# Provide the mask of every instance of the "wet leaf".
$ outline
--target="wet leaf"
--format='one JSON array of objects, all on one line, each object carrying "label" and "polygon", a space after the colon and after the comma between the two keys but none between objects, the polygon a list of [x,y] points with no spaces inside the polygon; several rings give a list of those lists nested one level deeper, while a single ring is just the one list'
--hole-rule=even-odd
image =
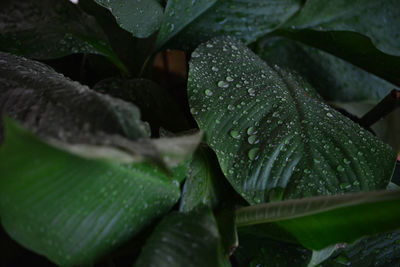
[{"label": "wet leaf", "polygon": [[94,0],[99,4],[110,10],[116,19],[119,25],[124,29],[132,33],[134,36],[142,38],[150,36],[154,32],[160,27],[161,22],[163,15],[163,9],[159,2],[155,0],[138,0],[134,1],[126,0]]},{"label": "wet leaf", "polygon": [[191,110],[200,128],[205,132],[208,143],[217,155],[222,171],[234,188],[251,204],[270,201],[318,195],[327,195],[353,191],[367,191],[386,188],[393,172],[396,156],[392,149],[365,130],[324,103],[308,84],[298,77],[277,68],[272,68],[239,42],[231,38],[218,38],[201,45],[192,53],[189,76],[188,91]]},{"label": "wet leaf", "polygon": [[225,258],[222,252],[220,236],[218,230],[216,221],[212,213],[209,209],[193,210],[188,213],[182,213],[174,212],[165,217],[156,228],[144,246],[142,252],[134,266],[230,266],[229,260]]},{"label": "wet leaf", "polygon": [[388,190],[363,193],[359,193],[331,196],[323,196],[270,203],[241,208],[236,211],[236,222],[238,227],[254,227],[251,230],[261,234],[286,241],[298,243],[309,249],[320,250],[337,243],[348,243],[353,242],[364,236],[381,233],[400,228],[400,191],[396,190]]},{"label": "wet leaf", "polygon": [[106,57],[124,72],[128,72],[126,68],[113,51],[106,36],[94,18],[84,13],[75,5],[69,1],[61,0],[25,0],[19,1],[5,0],[0,3],[0,50],[35,59],[53,59],[76,53],[97,54],[102,55]]},{"label": "wet leaf", "polygon": [[176,203],[180,196],[179,182],[167,176],[155,166],[145,163],[130,165],[113,164],[102,160],[89,160],[51,146],[41,141],[31,134],[7,120],[5,142],[0,148],[0,171],[2,175],[0,182],[0,215],[2,224],[9,235],[27,248],[45,256],[58,265],[85,265],[90,264],[117,246],[122,244],[159,216],[166,212]]},{"label": "wet leaf", "polygon": [[243,40],[246,44],[253,41],[257,38],[270,32],[300,9],[301,1],[297,0],[271,1],[252,2],[239,0],[228,1],[220,0],[211,0],[192,1],[180,0],[178,1],[168,1],[166,8],[164,17],[158,37],[157,46],[158,50],[168,42],[168,46],[183,48],[194,48],[199,44],[213,37],[221,35],[232,35]]}]

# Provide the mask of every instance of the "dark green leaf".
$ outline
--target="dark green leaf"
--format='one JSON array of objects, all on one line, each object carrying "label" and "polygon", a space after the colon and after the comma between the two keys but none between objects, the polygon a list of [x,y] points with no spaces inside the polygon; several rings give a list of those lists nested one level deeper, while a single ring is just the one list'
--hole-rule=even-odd
[{"label": "dark green leaf", "polygon": [[214,154],[208,149],[204,147],[200,147],[194,155],[189,167],[186,180],[183,191],[180,209],[181,211],[186,212],[190,211],[200,206],[206,205],[211,208],[216,208],[220,203],[228,197],[227,189],[231,186],[225,183],[226,181],[219,167],[218,162]]},{"label": "dark green leaf", "polygon": [[392,233],[386,233],[363,239],[340,250],[330,259],[321,265],[325,267],[332,266],[343,266],[343,265],[360,267],[369,266],[385,267],[392,266],[400,266],[400,230]]},{"label": "dark green leaf", "polygon": [[182,213],[174,212],[164,218],[154,231],[147,241],[135,266],[175,266],[179,267],[194,266],[230,266],[228,259],[222,254],[221,241],[215,219],[212,213],[209,209],[190,211],[189,213]]},{"label": "dark green leaf", "polygon": [[336,243],[353,242],[359,238],[365,236],[392,230],[400,228],[400,191],[395,190],[372,192],[307,198],[273,203],[269,203],[238,209],[236,212],[236,222],[238,227],[251,226],[255,226],[259,232],[276,238],[293,242],[297,242],[310,249],[319,250]]},{"label": "dark green leaf", "polygon": [[307,263],[311,256],[311,252],[303,247],[298,245],[285,243],[258,235],[239,231],[239,248],[235,251],[234,256],[237,261],[239,266],[260,267],[268,267],[272,266],[277,267],[303,267],[307,266]]},{"label": "dark green leaf", "polygon": [[377,49],[372,43],[370,39],[358,33],[347,31],[318,31],[305,29],[300,31],[290,30],[280,30],[273,34],[275,34],[299,41],[324,51],[341,58],[361,68],[398,86],[400,86],[400,57],[386,54]]},{"label": "dark green leaf", "polygon": [[154,166],[147,164],[138,164],[128,167],[99,160],[90,160],[76,156],[46,144],[7,120],[5,142],[0,148],[0,171],[2,175],[0,182],[0,215],[2,224],[10,236],[28,248],[46,256],[52,261],[60,265],[77,265],[92,263],[113,248],[128,240],[154,219],[169,210],[180,197],[179,183],[168,177]]},{"label": "dark green leaf", "polygon": [[84,53],[99,54],[106,57],[124,72],[128,71],[113,51],[108,42],[107,38],[93,17],[89,16],[81,11],[77,6],[66,0],[25,0],[19,1],[5,0],[0,3],[0,50],[36,59],[50,59],[57,58],[76,53]]},{"label": "dark green leaf", "polygon": [[139,76],[142,66],[153,51],[156,38],[156,36],[152,36],[146,39],[136,38],[129,32],[121,28],[118,24],[110,10],[103,7],[104,6],[99,5],[93,0],[80,0],[78,4],[85,12],[95,17],[102,28],[107,35],[112,47],[121,60],[129,69],[132,76]]},{"label": "dark green leaf", "polygon": [[286,23],[283,27],[295,29],[310,29],[327,32],[332,31],[350,31],[359,33],[370,38],[375,46],[386,54],[400,56],[400,30],[398,26],[400,23],[400,2],[396,0],[387,0],[383,1],[369,0],[352,0],[354,1],[340,0],[333,1],[327,0],[307,0],[300,12]]},{"label": "dark green leaf", "polygon": [[364,101],[377,102],[383,98],[393,89],[393,85],[339,58],[317,49],[302,44],[293,40],[277,37],[272,37],[268,38],[264,38],[256,43],[256,53],[269,63],[274,64],[294,70],[307,80],[326,100],[331,101],[347,102],[356,101]]},{"label": "dark green leaf", "polygon": [[138,0],[134,1],[126,0],[94,0],[99,4],[110,10],[115,17],[119,25],[124,29],[130,32],[135,36],[141,38],[150,36],[154,32],[160,27],[161,22],[163,15],[163,9],[159,2],[155,0]]},{"label": "dark green leaf", "polygon": [[[134,105],[96,92],[88,88],[70,80],[41,63],[0,52],[0,72],[2,76],[0,80],[0,107],[11,117],[21,122],[28,128],[42,137],[55,139],[74,144],[65,145],[56,143],[69,151],[91,158],[111,158],[110,152],[124,162],[135,162],[150,159],[158,163],[162,166],[174,167],[192,155],[202,138],[201,133],[169,138],[148,139],[148,125],[140,120],[140,112]],[[113,146],[106,149],[97,145]],[[119,151],[114,148],[123,149]]]},{"label": "dark green leaf", "polygon": [[222,35],[233,35],[248,43],[265,34],[270,32],[299,10],[301,4],[301,0],[267,1],[252,1],[234,0],[230,1],[218,0],[207,0],[195,1],[179,0],[177,1],[168,1],[166,8],[165,14],[158,37],[157,44],[158,49],[173,39],[170,45],[181,48],[193,48],[202,42],[206,41],[212,37]]},{"label": "dark green leaf", "polygon": [[42,136],[49,136],[69,142],[78,142],[100,132],[107,134],[118,134],[133,140],[148,137],[149,133],[148,125],[140,120],[140,111],[132,104],[96,92],[76,82],[72,81],[43,64],[23,58],[0,52],[0,81],[1,85],[0,92],[0,108],[13,118],[23,122],[25,126]]},{"label": "dark green leaf", "polygon": [[143,116],[142,119],[150,123],[153,129],[153,132],[158,132],[159,127],[162,127],[175,132],[189,129],[190,127],[183,113],[168,91],[152,81],[144,79],[133,79],[129,80],[119,79],[107,79],[95,85],[94,89],[100,92],[114,96],[133,103],[139,107]]},{"label": "dark green leaf", "polygon": [[191,110],[201,129],[205,131],[208,142],[216,153],[223,172],[235,189],[250,203],[254,204],[268,201],[316,195],[326,195],[352,191],[384,189],[390,180],[396,159],[395,153],[373,135],[325,104],[311,88],[298,77],[287,73],[277,68],[273,69],[240,43],[231,38],[218,38],[200,46],[193,52],[190,67],[188,87]]}]

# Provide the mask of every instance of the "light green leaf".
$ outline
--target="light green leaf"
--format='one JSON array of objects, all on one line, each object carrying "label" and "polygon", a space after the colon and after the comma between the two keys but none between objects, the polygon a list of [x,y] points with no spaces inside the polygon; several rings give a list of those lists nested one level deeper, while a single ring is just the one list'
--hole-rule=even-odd
[{"label": "light green leaf", "polygon": [[94,0],[99,4],[110,10],[116,19],[119,25],[124,29],[132,33],[134,36],[142,38],[150,36],[154,32],[160,27],[161,22],[163,15],[163,9],[159,2],[155,0],[138,0],[134,1],[128,0]]},{"label": "light green leaf", "polygon": [[175,266],[179,267],[194,266],[230,266],[229,260],[222,254],[221,242],[215,218],[209,209],[193,210],[188,213],[182,213],[174,212],[165,217],[155,229],[143,248],[140,256],[134,266]]},{"label": "light green leaf", "polygon": [[106,57],[124,72],[128,72],[126,68],[113,51],[104,33],[94,18],[82,12],[77,6],[66,0],[27,0],[19,1],[5,0],[0,3],[0,51],[10,52],[14,54],[21,55],[35,59],[53,59],[76,53],[98,54]]},{"label": "light green leaf", "polygon": [[100,160],[90,160],[76,156],[48,145],[14,124],[6,120],[6,141],[0,148],[0,171],[2,175],[0,181],[0,217],[3,225],[9,235],[27,248],[45,256],[55,263],[61,265],[83,265],[90,264],[117,246],[122,244],[159,216],[167,211],[176,203],[180,196],[179,184],[152,165],[143,163],[129,166],[114,164]]},{"label": "light green leaf", "polygon": [[176,1],[168,1],[156,46],[159,49],[167,43],[171,41],[170,46],[181,48],[193,48],[202,42],[206,41],[212,37],[222,35],[233,35],[247,43],[253,42],[257,38],[273,30],[296,12],[301,7],[301,1],[297,0],[290,0],[278,1],[274,0],[264,1],[251,1],[235,0],[231,1],[217,0],[205,0],[195,1],[180,0]]},{"label": "light green leaf", "polygon": [[396,0],[377,1],[373,0],[352,0],[354,1],[340,0],[333,1],[327,0],[307,0],[299,13],[286,23],[283,27],[299,30],[302,29],[311,29],[319,31],[350,31],[359,33],[370,38],[375,46],[387,54],[400,56],[400,45],[399,41],[400,35],[400,30],[398,26],[400,23],[400,3]]},{"label": "light green leaf", "polygon": [[257,41],[255,51],[257,54],[269,63],[284,67],[297,72],[309,82],[326,100],[343,102],[368,101],[372,103],[376,103],[386,96],[392,90],[394,86],[386,81],[351,64],[339,58],[322,51],[289,39],[278,37],[269,37]]},{"label": "light green leaf", "polygon": [[388,190],[390,191],[381,191],[330,196],[314,197],[273,203],[269,203],[248,207],[241,208],[236,211],[236,222],[238,227],[251,226],[256,227],[258,233],[262,233],[272,237],[293,242],[297,242],[310,249],[316,250],[320,250],[330,245],[338,243],[353,242],[363,236],[384,232],[400,228],[400,191]]},{"label": "light green leaf", "polygon": [[209,42],[201,45],[192,53],[189,72],[188,93],[191,110],[201,130],[205,132],[208,143],[216,153],[224,174],[235,189],[251,204],[269,201],[317,195],[328,195],[352,191],[384,189],[390,180],[396,159],[396,155],[390,148],[364,129],[325,104],[312,88],[298,77],[277,68],[272,68],[239,42],[231,38],[216,38]]}]

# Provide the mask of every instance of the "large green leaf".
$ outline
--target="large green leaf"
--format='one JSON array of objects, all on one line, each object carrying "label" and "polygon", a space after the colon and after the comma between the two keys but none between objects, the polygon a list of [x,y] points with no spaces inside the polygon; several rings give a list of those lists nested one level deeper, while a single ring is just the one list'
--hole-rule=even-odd
[{"label": "large green leaf", "polygon": [[134,0],[136,1],[128,0],[94,0],[99,4],[105,7],[110,10],[115,17],[119,25],[124,29],[130,32],[135,36],[140,38],[147,37],[157,30],[160,26],[163,15],[163,9],[158,0]]},{"label": "large green leaf", "polygon": [[396,0],[387,0],[383,1],[369,0],[352,0],[354,1],[340,0],[333,1],[327,0],[307,0],[300,12],[283,26],[294,29],[311,29],[319,31],[350,31],[359,33],[370,38],[375,46],[385,53],[393,55],[400,56],[400,30],[398,26],[400,23],[400,2]]},{"label": "large green leaf", "polygon": [[146,243],[138,260],[134,266],[175,266],[179,267],[194,266],[230,266],[228,259],[222,254],[221,242],[215,218],[209,209],[193,210],[188,213],[182,213],[174,212],[164,218],[156,228]]},{"label": "large green leaf", "polygon": [[118,134],[134,140],[140,138],[149,137],[148,125],[140,120],[140,110],[132,104],[93,91],[88,88],[63,76],[44,64],[8,54],[0,52],[0,80],[1,84],[0,93],[0,108],[13,118],[23,122],[25,126],[33,130],[40,135],[49,136],[70,142],[77,142],[99,132],[110,134]]},{"label": "large green leaf", "polygon": [[23,0],[19,1],[5,0],[0,3],[0,50],[36,59],[50,59],[57,58],[76,53],[84,53],[99,54],[106,57],[122,70],[126,72],[126,68],[115,54],[110,46],[106,36],[94,18],[82,12],[77,6],[66,0]]},{"label": "large green leaf", "polygon": [[400,190],[390,190],[388,191],[381,191],[330,196],[323,196],[256,205],[239,209],[236,212],[236,222],[238,227],[251,226],[255,226],[258,232],[276,238],[299,243],[309,249],[320,250],[332,244],[348,242],[352,242],[363,236],[375,234],[400,228]]},{"label": "large green leaf", "polygon": [[133,103],[139,107],[142,115],[143,120],[149,122],[154,132],[158,132],[159,128],[162,127],[175,132],[186,130],[190,128],[189,124],[186,119],[183,112],[167,90],[150,80],[142,79],[132,79],[128,80],[124,79],[111,78],[106,80],[101,81],[94,86],[94,90],[117,97],[129,102]]},{"label": "large green leaf", "polygon": [[90,264],[113,248],[128,240],[154,219],[167,211],[176,203],[180,196],[179,183],[159,170],[155,166],[145,163],[128,166],[110,163],[102,160],[90,160],[76,156],[48,145],[7,120],[5,142],[0,148],[0,216],[2,224],[10,236],[26,247],[46,256],[52,261],[60,265]]},{"label": "large green leaf", "polygon": [[[98,93],[76,82],[70,80],[41,63],[0,52],[0,108],[13,118],[21,122],[28,128],[40,136],[75,144],[66,146],[56,143],[72,152],[92,158],[110,158],[112,153],[125,161],[136,162],[148,158],[162,165],[174,167],[187,158],[194,152],[202,137],[201,133],[183,136],[157,139],[149,139],[148,125],[140,120],[140,112],[137,107],[130,103]],[[106,149],[97,145],[103,145],[112,146]],[[123,151],[112,149],[112,147],[122,149]],[[0,131],[0,141],[3,135]]]},{"label": "large green leaf", "polygon": [[400,57],[386,54],[376,48],[368,37],[355,32],[345,31],[327,31],[329,32],[304,29],[306,30],[279,30],[274,33],[274,35],[278,35],[293,39],[327,52],[343,59],[400,87],[400,79],[398,78],[400,75]]},{"label": "large green leaf", "polygon": [[295,71],[307,80],[326,100],[331,101],[347,102],[356,101],[367,101],[376,103],[386,96],[393,88],[393,85],[339,58],[322,51],[289,39],[278,37],[269,37],[257,41],[255,51],[258,55],[271,64],[275,64]]},{"label": "large green leaf", "polygon": [[262,1],[255,1],[233,0],[229,1],[221,0],[205,0],[195,1],[179,0],[177,1],[168,1],[166,8],[164,17],[157,41],[157,47],[160,48],[168,42],[171,41],[170,45],[181,48],[193,48],[202,42],[206,41],[212,37],[220,35],[233,35],[248,43],[265,34],[270,32],[300,9],[301,4],[301,0],[290,0],[278,1],[274,0]]},{"label": "large green leaf", "polygon": [[300,198],[306,196],[335,194],[350,191],[365,191],[385,188],[391,177],[397,155],[390,148],[364,129],[325,104],[311,88],[298,77],[276,68],[272,68],[239,42],[231,38],[217,38],[209,42],[201,45],[193,52],[190,67],[188,87],[191,110],[201,129],[205,131],[208,142],[216,153],[223,172],[235,189],[248,201],[253,204],[274,200],[293,198]]},{"label": "large green leaf", "polygon": [[327,261],[320,265],[326,267],[331,266],[343,266],[343,265],[360,267],[373,265],[378,267],[399,266],[400,262],[400,230],[395,232],[382,234],[366,238],[339,250]]}]

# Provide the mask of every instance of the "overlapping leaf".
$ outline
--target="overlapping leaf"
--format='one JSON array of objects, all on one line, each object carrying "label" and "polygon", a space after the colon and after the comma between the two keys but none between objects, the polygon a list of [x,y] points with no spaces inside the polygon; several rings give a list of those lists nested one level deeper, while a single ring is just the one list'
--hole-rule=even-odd
[{"label": "overlapping leaf", "polygon": [[339,58],[322,51],[289,39],[277,37],[269,37],[258,41],[256,45],[255,52],[270,64],[276,64],[282,67],[288,68],[297,72],[304,78],[328,101],[346,102],[367,101],[372,103],[376,103],[386,96],[395,86]]},{"label": "overlapping leaf", "polygon": [[25,0],[19,1],[5,0],[0,3],[0,50],[36,59],[50,59],[57,58],[76,53],[84,53],[99,54],[106,57],[122,70],[126,73],[126,68],[115,54],[109,44],[107,38],[94,18],[84,13],[75,5],[69,1],[61,0]]},{"label": "overlapping leaf", "polygon": [[209,209],[193,210],[188,213],[172,213],[164,218],[154,231],[146,243],[138,260],[134,266],[230,266],[228,259],[223,255],[220,236],[218,230],[216,221],[212,213]]},{"label": "overlapping leaf", "polygon": [[287,27],[293,29],[311,29],[319,31],[350,31],[359,33],[370,38],[375,46],[387,54],[400,56],[400,44],[398,41],[400,37],[400,31],[398,26],[400,23],[400,3],[395,0],[380,1],[370,0],[356,0],[352,1],[340,0],[335,1],[323,0],[307,0],[298,15],[292,17],[283,27]]},{"label": "overlapping leaf", "polygon": [[235,0],[231,1],[217,0],[211,0],[191,1],[181,0],[179,1],[168,1],[166,8],[164,17],[158,37],[157,43],[157,47],[160,48],[171,40],[170,46],[194,48],[197,45],[207,40],[212,37],[220,35],[233,35],[244,40],[247,43],[254,41],[256,38],[270,32],[300,9],[301,1],[295,0],[273,1],[251,1]]},{"label": "overlapping leaf", "polygon": [[191,55],[188,90],[191,110],[201,129],[205,131],[209,144],[217,154],[222,170],[235,189],[248,201],[253,204],[266,201],[318,195],[335,194],[348,191],[364,191],[386,188],[393,171],[396,155],[389,147],[365,130],[325,104],[311,88],[298,77],[269,66],[239,42],[227,37],[215,39],[199,46]]},{"label": "overlapping leaf", "polygon": [[137,233],[154,219],[167,211],[176,203],[180,195],[179,182],[167,176],[153,165],[144,163],[127,166],[106,162],[102,160],[90,160],[76,156],[48,145],[9,121],[6,124],[6,141],[0,148],[0,216],[2,224],[11,237],[26,247],[47,257],[52,261],[60,265],[75,265],[90,264]]},{"label": "overlapping leaf", "polygon": [[338,243],[350,243],[364,236],[388,231],[400,228],[400,191],[396,190],[372,192],[308,198],[273,203],[269,203],[248,207],[242,208],[236,211],[236,220],[238,227],[251,226],[257,227],[258,233],[263,233],[272,237],[293,242],[297,242],[310,249],[316,250],[320,250],[328,246]]},{"label": "overlapping leaf", "polygon": [[115,17],[120,26],[126,30],[132,33],[134,36],[144,38],[142,37],[147,37],[157,30],[159,28],[163,15],[163,9],[158,0],[137,0],[133,1],[127,0],[96,0],[97,3],[105,7],[110,10]]}]

